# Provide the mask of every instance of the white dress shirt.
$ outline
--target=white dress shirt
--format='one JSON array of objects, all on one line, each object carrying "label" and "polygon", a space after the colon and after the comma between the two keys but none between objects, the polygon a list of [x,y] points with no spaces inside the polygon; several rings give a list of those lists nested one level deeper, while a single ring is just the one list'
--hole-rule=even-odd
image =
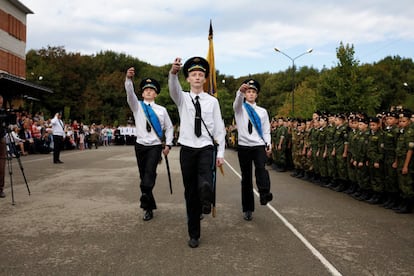
[{"label": "white dress shirt", "polygon": [[256,105],[256,103],[250,104],[254,109],[260,118],[263,135],[263,139],[262,139],[254,126],[252,127],[252,131],[251,135],[248,131],[249,116],[245,108],[243,107],[244,97],[243,93],[238,89],[235,100],[233,104],[234,114],[237,126],[238,136],[238,144],[244,146],[254,146],[267,145],[271,145],[270,124],[268,114],[266,109],[263,108]]},{"label": "white dress shirt", "polygon": [[63,121],[58,118],[58,116],[55,116],[52,120],[51,118],[52,131],[53,135],[62,136],[63,138],[66,134],[65,133]]},{"label": "white dress shirt", "polygon": [[[143,109],[141,105],[141,101],[139,101],[134,91],[133,83],[131,79],[126,78],[125,83],[125,88],[127,96],[127,101],[134,115],[136,132],[135,133],[136,137],[136,142],[140,144],[148,146],[151,145],[157,145],[162,144],[162,142],[155,131],[152,126],[150,132],[147,131],[146,126],[147,122],[147,118]],[[154,102],[148,102],[144,101],[144,104],[150,104],[158,118],[161,126],[161,129],[165,131],[166,145],[172,146],[173,136],[173,126],[170,118],[165,107],[159,105]]]},{"label": "white dress shirt", "polygon": [[[219,145],[218,147],[217,158],[224,158],[225,142],[225,129],[218,100],[214,97],[204,92],[197,94],[191,92],[183,92],[178,79],[178,76],[170,73],[168,81],[170,95],[177,106],[180,116],[180,130],[178,142],[182,145],[194,148],[201,148],[209,145],[213,145],[212,139],[209,135],[208,130],[215,140]],[[200,137],[197,137],[194,132],[195,116],[195,98],[198,94],[201,107],[201,115],[203,122],[201,128],[202,132]]]}]

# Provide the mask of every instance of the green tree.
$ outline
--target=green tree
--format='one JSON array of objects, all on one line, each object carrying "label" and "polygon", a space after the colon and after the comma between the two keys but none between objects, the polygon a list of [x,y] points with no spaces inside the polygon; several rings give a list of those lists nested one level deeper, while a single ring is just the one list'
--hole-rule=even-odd
[{"label": "green tree", "polygon": [[[341,42],[337,50],[338,63],[334,68],[319,71],[305,66],[295,71],[294,78],[292,68],[276,73],[266,72],[237,78],[217,72],[218,96],[225,124],[231,123],[233,116],[232,104],[235,93],[246,78],[253,78],[260,82],[261,90],[257,103],[266,108],[271,116],[292,116],[291,101],[293,83],[295,86],[295,117],[308,117],[315,109],[334,112],[363,111],[372,115],[378,111],[387,109],[392,105],[402,104],[414,111],[414,65],[412,60],[397,56],[385,58],[377,63],[360,65],[356,59],[353,45],[345,45]],[[39,94],[40,101],[29,107],[34,112],[40,110],[44,111],[46,117],[50,117],[57,111],[67,110],[67,119],[76,119],[85,123],[106,123],[117,122],[124,125],[132,115],[126,102],[124,87],[125,71],[131,66],[135,67],[136,75],[134,82],[138,97],[140,97],[139,82],[146,77],[153,77],[159,81],[162,89],[156,101],[166,107],[174,124],[179,123],[178,112],[168,93],[167,75],[171,65],[153,66],[134,57],[110,51],[102,51],[94,55],[83,55],[79,53],[69,53],[61,46],[49,46],[38,50],[29,50],[26,56],[27,70],[27,79],[52,89],[54,94]],[[188,90],[189,86],[181,73],[178,78],[184,90]]]},{"label": "green tree", "polygon": [[361,72],[358,60],[354,58],[355,51],[353,45],[345,45],[341,42],[337,50],[338,65],[334,69],[322,72],[320,83],[318,90],[318,109],[333,112],[346,112],[353,111],[364,112],[372,114],[379,108],[380,104],[381,92],[374,86],[374,79],[370,76],[364,76]]}]

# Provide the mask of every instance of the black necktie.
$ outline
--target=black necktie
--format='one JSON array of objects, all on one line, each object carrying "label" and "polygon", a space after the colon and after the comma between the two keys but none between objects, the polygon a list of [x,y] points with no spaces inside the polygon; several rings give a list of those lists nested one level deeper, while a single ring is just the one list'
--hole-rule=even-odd
[{"label": "black necktie", "polygon": [[[147,132],[151,132],[151,126],[148,121],[147,119],[146,124],[146,126]],[[148,113],[148,110],[145,111]],[[150,106],[150,104],[147,105]]]},{"label": "black necktie", "polygon": [[248,126],[248,130],[249,134],[252,134],[252,124],[250,120],[249,119]]},{"label": "black necktie", "polygon": [[196,99],[195,106],[196,111],[195,118],[195,135],[198,137],[202,136],[201,135],[201,107],[199,101],[199,96],[196,96],[195,99]]}]

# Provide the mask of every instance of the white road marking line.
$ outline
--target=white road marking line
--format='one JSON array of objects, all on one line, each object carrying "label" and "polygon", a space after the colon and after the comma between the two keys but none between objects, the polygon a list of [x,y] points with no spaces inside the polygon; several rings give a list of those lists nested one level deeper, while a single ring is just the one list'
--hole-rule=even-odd
[{"label": "white road marking line", "polygon": [[[283,223],[312,253],[326,268],[331,274],[337,276],[341,276],[342,274],[323,256],[305,237],[282,215],[272,206],[268,202],[267,206]],[[230,169],[241,179],[241,175],[225,160],[225,162]],[[254,192],[257,197],[259,197],[259,194],[255,188],[254,187]]]}]

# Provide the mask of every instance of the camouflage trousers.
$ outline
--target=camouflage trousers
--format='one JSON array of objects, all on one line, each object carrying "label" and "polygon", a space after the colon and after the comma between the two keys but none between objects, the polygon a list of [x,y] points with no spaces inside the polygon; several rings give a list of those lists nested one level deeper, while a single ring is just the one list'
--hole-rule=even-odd
[{"label": "camouflage trousers", "polygon": [[394,193],[398,192],[399,190],[397,178],[397,171],[396,169],[392,167],[393,161],[394,163],[395,156],[386,154],[384,156],[384,190],[385,192]]},{"label": "camouflage trousers", "polygon": [[365,164],[361,167],[356,167],[356,181],[359,187],[362,189],[366,190],[371,189],[370,181],[369,168]]},{"label": "camouflage trousers", "polygon": [[369,167],[370,184],[373,191],[381,193],[384,192],[384,167],[383,163],[380,163],[380,167],[379,168],[375,168],[373,162],[370,162]]},{"label": "camouflage trousers", "polygon": [[[401,192],[401,196],[404,198],[410,198],[414,197],[414,183],[413,179],[414,175],[414,173],[411,169],[407,174],[402,174],[402,169],[403,165],[402,162],[399,162],[397,170],[397,175],[398,185]],[[404,160],[405,156],[400,156],[399,155],[398,160]]]},{"label": "camouflage trousers", "polygon": [[345,158],[341,155],[337,155],[335,156],[336,166],[336,175],[335,179],[344,180],[348,180],[347,165],[347,159]]}]

